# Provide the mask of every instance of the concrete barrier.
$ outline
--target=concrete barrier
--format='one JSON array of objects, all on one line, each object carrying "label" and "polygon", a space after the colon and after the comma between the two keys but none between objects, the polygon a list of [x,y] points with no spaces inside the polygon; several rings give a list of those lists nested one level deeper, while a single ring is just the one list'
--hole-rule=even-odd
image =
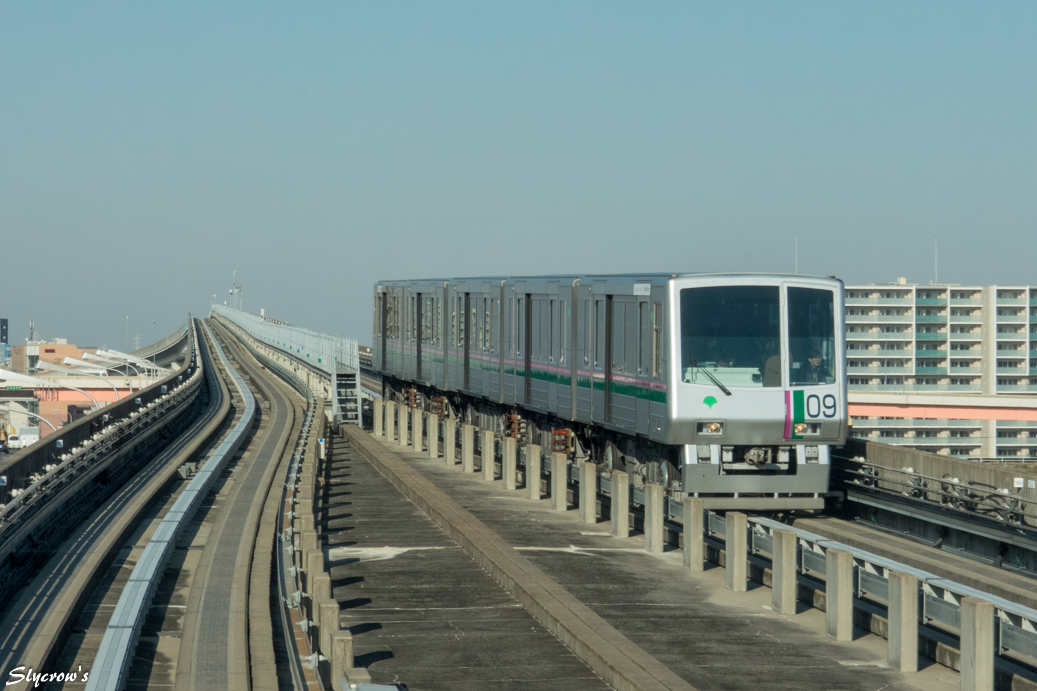
[{"label": "concrete barrier", "polygon": [[406,448],[409,444],[409,422],[411,407],[405,407],[401,405],[399,411],[398,419],[399,425],[399,433],[398,440],[400,448]]},{"label": "concrete barrier", "polygon": [[481,472],[483,480],[491,482],[495,479],[495,433],[491,430],[482,430],[481,435]]},{"label": "concrete barrier", "polygon": [[551,498],[552,508],[559,511],[563,511],[567,510],[567,495],[568,489],[567,466],[567,455],[563,453],[552,453],[551,456],[552,467],[551,472]]},{"label": "concrete barrier", "polygon": [[745,592],[747,588],[747,554],[746,550],[747,536],[747,520],[745,514],[738,512],[728,512],[725,517],[726,563],[725,567],[726,585],[727,589],[736,592]]},{"label": "concrete barrier", "polygon": [[538,445],[527,445],[525,448],[526,452],[525,481],[526,497],[531,500],[538,501],[541,499],[541,447]]},{"label": "concrete barrier", "polygon": [[339,603],[333,599],[325,599],[318,602],[318,610],[319,614],[318,625],[320,651],[325,654],[325,657],[332,657],[327,653],[332,652],[332,647],[333,633],[339,631]]},{"label": "concrete barrier", "polygon": [[901,672],[916,672],[918,668],[918,624],[919,583],[916,576],[912,574],[890,571],[888,575],[888,663],[891,668]]},{"label": "concrete barrier", "polygon": [[584,462],[579,464],[580,476],[579,499],[579,517],[582,524],[597,524],[597,472],[596,464],[592,462]]},{"label": "concrete barrier", "polygon": [[384,436],[384,402],[381,397],[375,396],[373,399],[373,435],[380,438]]},{"label": "concrete barrier", "polygon": [[445,464],[451,466],[456,465],[456,421],[449,418],[443,418],[443,431],[444,441],[443,456]]},{"label": "concrete barrier", "polygon": [[515,490],[517,485],[516,468],[517,441],[514,437],[505,437],[502,441],[502,487],[506,490]]},{"label": "concrete barrier", "polygon": [[437,459],[439,455],[439,416],[428,412],[426,422],[428,445],[428,451],[429,459]]},{"label": "concrete barrier", "polygon": [[826,550],[826,634],[838,641],[851,641],[853,626],[853,557],[849,552],[835,548]]},{"label": "concrete barrier", "polygon": [[474,473],[474,441],[475,429],[473,425],[466,424],[462,426],[462,472],[467,473]]},{"label": "concrete barrier", "polygon": [[395,440],[396,429],[395,422],[395,402],[386,400],[388,401],[384,401],[385,423],[385,430],[386,440],[391,442]]},{"label": "concrete barrier", "polygon": [[664,552],[664,503],[665,491],[663,486],[655,483],[647,483],[644,488],[645,501],[644,510],[644,524],[645,548],[648,552],[659,553]]},{"label": "concrete barrier", "polygon": [[777,530],[772,533],[772,604],[774,611],[781,614],[792,615],[796,614],[798,587],[797,546],[798,539],[796,534],[789,530]]},{"label": "concrete barrier", "polygon": [[704,511],[702,499],[685,496],[683,503],[683,515],[684,565],[686,569],[692,572],[702,572],[704,567],[704,527],[703,523]]},{"label": "concrete barrier", "polygon": [[961,602],[960,669],[961,676],[960,680],[961,688],[971,691],[994,691],[994,605],[989,602],[975,597],[964,597]]},{"label": "concrete barrier", "polygon": [[610,511],[611,533],[614,537],[625,538],[629,536],[629,476],[625,472],[613,470],[611,474],[611,496]]}]

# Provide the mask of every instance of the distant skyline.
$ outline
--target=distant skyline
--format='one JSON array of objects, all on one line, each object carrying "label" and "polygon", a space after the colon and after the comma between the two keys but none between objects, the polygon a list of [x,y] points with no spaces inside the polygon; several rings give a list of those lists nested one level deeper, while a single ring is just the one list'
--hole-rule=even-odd
[{"label": "distant skyline", "polygon": [[11,343],[24,342],[31,318],[42,336],[120,349],[171,333],[191,311],[204,315],[214,293],[222,302],[237,270],[246,308],[299,325],[370,341],[372,283],[380,279],[497,274],[795,270],[795,237],[799,238],[799,272],[838,276],[849,283],[934,280],[933,242],[939,238],[939,279],[959,284],[1037,284],[1037,41],[1037,3],[934,3],[330,3],[18,3],[0,2],[0,316],[10,319]]}]

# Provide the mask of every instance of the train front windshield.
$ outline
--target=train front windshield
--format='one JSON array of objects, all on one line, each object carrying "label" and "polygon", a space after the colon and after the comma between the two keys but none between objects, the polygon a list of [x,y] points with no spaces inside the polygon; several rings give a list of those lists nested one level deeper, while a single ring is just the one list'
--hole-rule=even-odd
[{"label": "train front windshield", "polygon": [[[680,290],[682,380],[687,383],[744,387],[778,388],[782,387],[781,342],[781,303],[779,286],[715,286]],[[835,340],[834,299],[832,290],[790,287],[787,289],[789,362],[788,382],[795,387],[835,382]]]},{"label": "train front windshield", "polygon": [[720,286],[682,289],[681,294],[681,349],[683,382],[710,385],[714,379],[727,386],[781,387],[780,328],[780,288],[776,286]]}]

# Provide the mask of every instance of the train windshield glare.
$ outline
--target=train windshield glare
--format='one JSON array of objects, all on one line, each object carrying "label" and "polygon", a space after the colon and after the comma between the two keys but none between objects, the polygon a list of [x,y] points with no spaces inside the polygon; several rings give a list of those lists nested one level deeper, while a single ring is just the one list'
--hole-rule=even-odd
[{"label": "train windshield glare", "polygon": [[681,338],[682,380],[687,383],[713,385],[707,372],[724,385],[742,387],[781,387],[780,328],[780,288],[776,286],[718,286],[681,289]]},{"label": "train windshield glare", "polygon": [[797,287],[789,287],[787,291],[788,305],[790,381],[793,386],[805,385],[832,384],[835,380],[835,337],[834,300],[832,291],[828,290]]}]

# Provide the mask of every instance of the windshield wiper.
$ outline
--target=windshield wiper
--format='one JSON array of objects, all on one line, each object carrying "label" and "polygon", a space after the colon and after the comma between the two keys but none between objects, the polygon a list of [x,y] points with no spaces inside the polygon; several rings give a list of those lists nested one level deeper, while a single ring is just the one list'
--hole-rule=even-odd
[{"label": "windshield wiper", "polygon": [[699,369],[717,386],[728,396],[732,395],[731,391],[703,366],[699,365],[698,361],[693,359],[691,362],[692,366]]}]

